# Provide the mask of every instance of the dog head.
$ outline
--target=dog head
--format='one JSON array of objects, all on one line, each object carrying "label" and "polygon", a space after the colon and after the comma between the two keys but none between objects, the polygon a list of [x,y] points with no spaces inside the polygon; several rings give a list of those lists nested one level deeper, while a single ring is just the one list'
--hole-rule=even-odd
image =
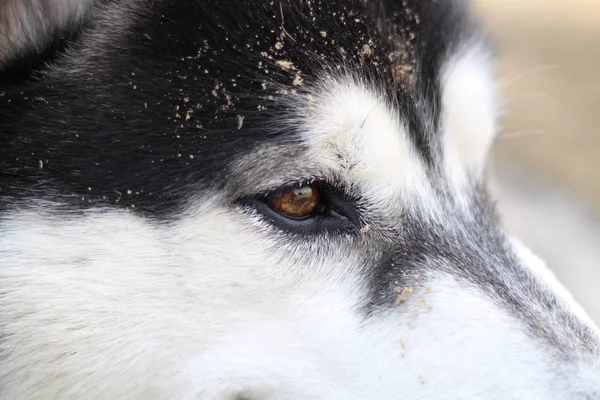
[{"label": "dog head", "polygon": [[6,2],[0,5],[3,50],[0,95],[0,322],[0,393],[8,399],[77,398],[326,399],[467,398],[591,399],[600,398],[600,363],[598,330],[536,257],[503,230],[485,186],[485,157],[496,131],[497,102],[487,41],[461,1],[318,0],[246,1],[160,0],[153,1],[65,2]]}]

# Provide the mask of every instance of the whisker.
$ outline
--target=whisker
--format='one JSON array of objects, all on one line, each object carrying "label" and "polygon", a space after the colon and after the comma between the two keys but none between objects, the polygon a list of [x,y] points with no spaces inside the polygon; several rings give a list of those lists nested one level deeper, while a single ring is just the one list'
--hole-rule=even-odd
[{"label": "whisker", "polygon": [[381,99],[377,101],[377,102],[367,114],[360,126],[361,130],[363,127],[367,120],[370,116],[383,101],[383,99]]},{"label": "whisker", "polygon": [[506,101],[502,104],[505,106],[510,106],[527,100],[544,99],[550,99],[554,101],[552,102],[558,103],[558,99],[554,96],[548,93],[544,92],[532,92],[534,93],[529,93],[518,96],[516,96],[508,101]]},{"label": "whisker", "polygon": [[542,130],[523,130],[525,131],[510,132],[499,134],[496,139],[497,140],[502,140],[509,139],[518,138],[526,136],[530,136],[541,135],[546,133],[546,131]]},{"label": "whisker", "polygon": [[512,85],[524,78],[537,73],[558,68],[558,65],[545,65],[547,66],[542,66],[534,68],[521,74],[511,77],[507,79],[501,79],[499,83],[500,87],[507,87]]}]

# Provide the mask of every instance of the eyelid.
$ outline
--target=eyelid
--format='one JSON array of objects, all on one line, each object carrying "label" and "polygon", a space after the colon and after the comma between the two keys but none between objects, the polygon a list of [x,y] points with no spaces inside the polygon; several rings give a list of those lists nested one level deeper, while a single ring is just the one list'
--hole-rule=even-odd
[{"label": "eyelid", "polygon": [[[326,184],[324,180],[316,178],[308,178],[310,179],[296,180],[288,181],[269,190],[262,194],[262,198],[267,198],[281,193],[291,188],[298,188],[315,184],[321,186],[321,184]],[[258,194],[259,198],[261,195]]]},{"label": "eyelid", "polygon": [[[354,232],[359,232],[360,228],[364,224],[356,206],[360,200],[349,194],[345,186],[320,179],[309,178],[290,182],[287,184],[261,194],[248,196],[238,200],[239,203],[249,206],[277,228],[297,234],[317,234],[321,232],[343,232],[347,233]],[[319,213],[303,218],[294,218],[281,213],[268,201],[271,197],[291,188],[317,184],[320,188],[321,202],[327,212]]]},{"label": "eyelid", "polygon": [[332,171],[323,173],[323,171],[308,171],[302,174],[286,173],[283,171],[272,171],[280,174],[266,182],[264,181],[259,181],[254,184],[246,180],[237,185],[238,187],[234,188],[235,192],[238,196],[252,196],[258,198],[268,196],[289,187],[296,187],[313,183],[317,183],[326,187],[331,187],[341,192],[345,192],[344,188],[342,184],[343,180],[341,176]]}]

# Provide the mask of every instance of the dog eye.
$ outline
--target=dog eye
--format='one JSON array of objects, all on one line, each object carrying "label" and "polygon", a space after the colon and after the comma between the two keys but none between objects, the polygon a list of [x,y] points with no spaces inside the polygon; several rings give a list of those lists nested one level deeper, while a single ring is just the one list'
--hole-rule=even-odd
[{"label": "dog eye", "polygon": [[324,181],[307,181],[286,185],[263,195],[258,195],[243,197],[238,200],[239,205],[252,208],[267,221],[279,228],[293,233],[306,235],[327,232],[331,233],[338,232],[348,232],[359,231],[361,224],[360,217],[356,209],[357,199],[349,196],[345,190],[339,186],[333,185]]},{"label": "dog eye", "polygon": [[319,187],[313,184],[297,187],[291,187],[271,196],[268,200],[272,207],[282,215],[293,218],[305,218],[314,214],[318,209],[322,198]]}]

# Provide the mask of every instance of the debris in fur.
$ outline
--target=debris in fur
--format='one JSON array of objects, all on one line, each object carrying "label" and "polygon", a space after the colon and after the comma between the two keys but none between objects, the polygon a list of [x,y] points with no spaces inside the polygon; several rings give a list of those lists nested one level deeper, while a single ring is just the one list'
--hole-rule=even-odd
[{"label": "debris in fur", "polygon": [[395,301],[395,304],[398,305],[404,302],[411,296],[413,292],[413,288],[403,288],[400,292]]},{"label": "debris in fur", "polygon": [[417,314],[419,314],[425,312],[431,312],[433,308],[432,306],[428,304],[426,298],[420,298],[417,302],[417,304],[413,311]]},{"label": "debris in fur", "polygon": [[297,74],[294,79],[292,83],[295,86],[299,86],[303,84],[303,80],[299,74]]},{"label": "debris in fur", "polygon": [[370,226],[367,224],[365,224],[360,230],[361,233],[364,234],[365,234],[370,231]]},{"label": "debris in fur", "polygon": [[393,67],[393,72],[396,79],[401,80],[408,80],[412,77],[412,73],[413,69],[411,65],[397,65]]},{"label": "debris in fur", "polygon": [[244,119],[245,117],[241,115],[238,115],[237,118],[237,129],[240,130],[242,128]]},{"label": "debris in fur", "polygon": [[294,69],[294,66],[292,62],[287,60],[278,60],[274,62],[276,65],[285,70]]},{"label": "debris in fur", "polygon": [[361,53],[362,55],[366,57],[370,57],[373,53],[373,51],[369,44],[365,44],[362,46]]}]

